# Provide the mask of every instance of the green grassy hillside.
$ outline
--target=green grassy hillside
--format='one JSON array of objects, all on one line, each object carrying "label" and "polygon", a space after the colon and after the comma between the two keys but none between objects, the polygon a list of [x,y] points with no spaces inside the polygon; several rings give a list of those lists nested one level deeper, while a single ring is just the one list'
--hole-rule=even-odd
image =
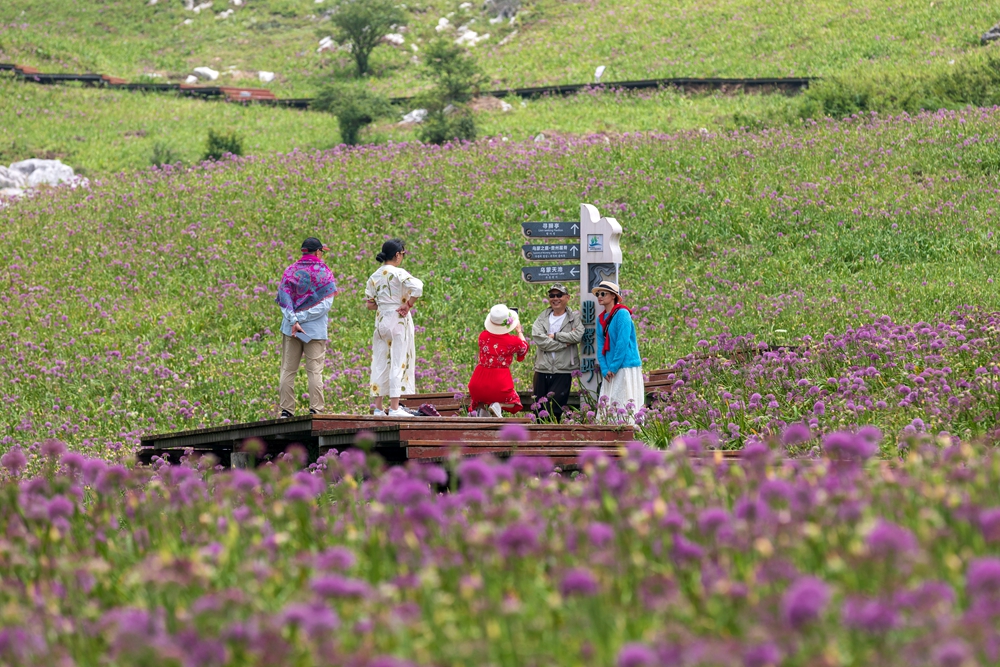
[{"label": "green grassy hillside", "polygon": [[[848,4],[828,0],[768,3],[757,0],[673,1],[584,1],[538,0],[526,3],[513,23],[491,24],[480,3],[461,3],[457,0],[420,0],[407,4],[411,18],[403,46],[377,48],[374,59],[375,85],[389,92],[408,95],[418,84],[412,50],[436,35],[439,18],[450,17],[451,26],[464,26],[491,37],[475,46],[494,86],[506,87],[590,81],[596,65],[608,66],[604,81],[677,76],[824,76],[862,65],[874,69],[924,66],[948,61],[978,47],[980,35],[1000,18],[994,4],[985,0],[922,2],[860,0]],[[269,86],[284,96],[310,95],[324,80],[351,77],[351,63],[346,52],[317,53],[318,39],[331,33],[328,13],[334,0],[248,0],[240,7],[219,0],[198,14],[185,10],[182,0],[161,0],[153,5],[131,0],[61,2],[57,0],[8,0],[0,5],[0,59],[39,67],[47,71],[96,71],[132,79],[157,73],[168,80],[181,80],[197,65],[224,71],[223,82],[255,82],[258,70],[275,71],[279,77]],[[227,7],[236,11],[226,19],[216,18]]]},{"label": "green grassy hillside", "polygon": [[[622,281],[636,314],[646,368],[660,367],[700,350],[721,350],[737,342],[795,343],[810,350],[804,359],[733,366],[723,358],[692,370],[687,385],[660,414],[657,441],[694,427],[740,428],[741,437],[796,419],[813,418],[821,431],[864,420],[895,434],[916,418],[924,427],[971,437],[986,434],[996,421],[998,356],[992,312],[1000,303],[992,282],[1000,267],[1000,243],[994,233],[998,182],[995,111],[968,111],[899,119],[828,123],[761,133],[653,135],[519,143],[498,141],[438,149],[409,145],[253,157],[226,163],[109,176],[88,190],[55,191],[4,209],[0,243],[5,289],[0,299],[0,398],[6,418],[2,443],[30,445],[51,436],[106,455],[127,454],[141,433],[274,416],[278,358],[276,280],[305,235],[319,235],[334,248],[330,258],[342,290],[333,313],[327,396],[330,409],[364,411],[371,321],[357,290],[375,266],[372,257],[385,237],[398,234],[409,243],[408,267],[428,284],[417,312],[419,390],[461,390],[469,375],[483,315],[494,302],[517,304],[528,313],[541,309],[544,290],[519,281],[521,220],[574,219],[584,201],[619,219],[626,229]],[[956,400],[901,400],[896,386],[920,384],[913,375],[933,372],[946,379]],[[732,405],[755,394],[773,396],[774,406],[729,416]],[[893,321],[892,335],[858,328]],[[531,370],[525,365],[515,369],[522,386]]]}]

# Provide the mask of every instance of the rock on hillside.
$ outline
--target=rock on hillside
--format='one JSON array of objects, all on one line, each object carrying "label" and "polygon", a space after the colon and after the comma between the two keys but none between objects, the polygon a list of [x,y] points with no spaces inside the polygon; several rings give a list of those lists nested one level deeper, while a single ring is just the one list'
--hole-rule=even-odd
[{"label": "rock on hillside", "polygon": [[72,168],[58,160],[34,159],[28,159],[11,164],[9,168],[0,166],[0,198],[13,198],[22,196],[27,191],[45,185],[54,187],[64,184],[69,184],[74,187],[80,184],[86,184],[86,180],[78,178]]}]

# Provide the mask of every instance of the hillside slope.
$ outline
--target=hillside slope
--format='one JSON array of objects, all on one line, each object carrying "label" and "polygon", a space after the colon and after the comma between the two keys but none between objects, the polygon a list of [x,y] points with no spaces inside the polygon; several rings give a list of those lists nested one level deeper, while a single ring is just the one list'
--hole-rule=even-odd
[{"label": "hillside slope", "polygon": [[[359,292],[382,240],[396,234],[408,242],[407,266],[428,285],[417,311],[419,390],[461,390],[471,371],[475,340],[488,307],[502,301],[531,313],[542,308],[543,288],[520,281],[520,221],[576,218],[580,202],[590,202],[625,225],[622,281],[636,316],[646,368],[661,367],[686,356],[692,364],[687,386],[670,399],[652,432],[664,439],[693,427],[718,429],[737,444],[747,435],[807,417],[823,432],[864,420],[895,434],[916,418],[926,428],[974,438],[996,423],[1000,355],[994,331],[1000,300],[992,283],[1000,267],[1000,240],[994,235],[998,181],[994,111],[969,110],[895,119],[869,119],[752,134],[635,135],[534,143],[492,142],[437,148],[406,145],[252,157],[230,162],[109,176],[85,190],[44,193],[0,212],[0,275],[7,286],[0,296],[0,399],[4,444],[31,445],[52,436],[108,456],[127,456],[141,433],[274,416],[278,359],[275,282],[303,237],[316,234],[333,247],[330,259],[342,290],[333,313],[327,396],[330,409],[365,410],[371,320]],[[721,356],[698,362],[691,354],[762,342],[801,345],[796,361],[774,357],[742,367]],[[943,385],[933,398],[916,391],[902,402],[899,388]],[[518,364],[514,372],[523,386],[531,367]]]},{"label": "hillside slope", "polygon": [[[608,66],[604,81],[680,76],[687,77],[823,76],[861,65],[877,68],[915,67],[946,62],[979,45],[979,36],[1000,18],[993,3],[983,0],[960,2],[902,2],[898,0],[857,0],[849,4],[828,0],[805,3],[752,0],[679,1],[541,0],[526,2],[513,22],[492,23],[479,4],[445,0],[421,0],[408,4],[412,23],[404,32],[405,44],[377,49],[373,60],[376,86],[396,94],[409,94],[420,85],[414,55],[434,35],[440,18],[449,18],[450,28],[439,34],[455,37],[458,26],[491,36],[474,47],[495,86],[506,87],[591,81],[596,65]],[[287,97],[311,95],[324,80],[352,77],[350,56],[345,51],[317,53],[319,40],[330,33],[329,12],[334,0],[246,0],[240,7],[220,0],[196,14],[185,9],[182,0],[159,0],[155,5],[127,0],[63,2],[59,0],[8,0],[0,5],[0,60],[36,66],[48,71],[95,71],[133,79],[152,74],[171,81],[182,80],[194,67],[207,66],[223,72],[222,82],[259,85],[255,74],[262,69],[278,73],[270,87]],[[235,12],[226,18],[217,18],[228,8]]]}]

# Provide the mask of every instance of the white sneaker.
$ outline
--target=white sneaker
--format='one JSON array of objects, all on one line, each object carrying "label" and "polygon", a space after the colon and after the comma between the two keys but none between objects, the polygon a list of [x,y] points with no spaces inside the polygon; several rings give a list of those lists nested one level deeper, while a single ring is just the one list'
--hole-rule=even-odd
[{"label": "white sneaker", "polygon": [[373,412],[373,416],[378,417],[384,417],[386,416],[386,412],[382,410],[376,409]]},{"label": "white sneaker", "polygon": [[388,417],[397,418],[412,418],[413,416],[411,413],[402,408],[393,410],[389,410],[387,414]]},{"label": "white sneaker", "polygon": [[502,418],[502,410],[501,406],[499,402],[493,402],[489,407],[490,411],[498,418]]}]

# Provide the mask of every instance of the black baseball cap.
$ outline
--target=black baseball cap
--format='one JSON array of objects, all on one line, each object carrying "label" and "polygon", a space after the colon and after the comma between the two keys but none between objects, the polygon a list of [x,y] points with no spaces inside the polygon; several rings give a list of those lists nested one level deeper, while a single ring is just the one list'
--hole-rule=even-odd
[{"label": "black baseball cap", "polygon": [[317,237],[308,237],[302,242],[301,249],[306,252],[313,252],[325,249],[325,246]]}]

